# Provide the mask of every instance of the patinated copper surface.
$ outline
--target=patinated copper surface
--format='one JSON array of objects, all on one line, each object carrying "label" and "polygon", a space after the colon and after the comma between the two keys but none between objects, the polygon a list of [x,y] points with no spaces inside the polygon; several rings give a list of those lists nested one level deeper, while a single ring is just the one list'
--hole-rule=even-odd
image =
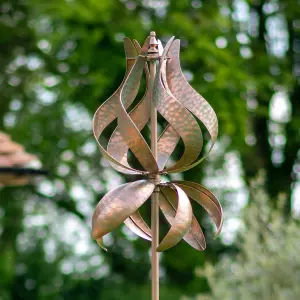
[{"label": "patinated copper surface", "polygon": [[[126,71],[123,82],[113,95],[100,106],[94,115],[94,134],[100,150],[104,156],[117,171],[128,174],[140,174],[149,178],[124,184],[107,193],[98,204],[93,216],[92,229],[92,236],[103,248],[102,237],[124,222],[127,227],[133,232],[144,239],[151,241],[151,230],[139,213],[139,209],[152,194],[158,195],[160,209],[170,225],[170,229],[157,247],[157,251],[164,251],[174,246],[182,239],[194,248],[200,251],[206,248],[205,237],[197,220],[193,213],[190,198],[203,207],[211,217],[217,229],[217,235],[221,232],[223,220],[223,214],[221,205],[211,191],[199,184],[187,181],[179,181],[160,183],[159,175],[188,170],[202,161],[210,151],[216,140],[218,132],[218,123],[216,115],[209,103],[191,87],[182,73],[179,59],[180,41],[171,37],[164,49],[153,31],[141,47],[137,41],[124,40],[124,45],[126,57]],[[150,111],[150,103],[154,103],[157,111],[168,123],[157,140],[157,156],[150,148],[141,132],[148,123],[151,116]],[[112,134],[106,148],[100,143],[101,135],[107,126],[115,119],[119,122]],[[146,79],[146,89],[140,102],[129,112],[127,111],[137,95],[143,73]],[[209,133],[211,144],[207,152],[202,155],[203,137],[197,119],[200,120]],[[171,165],[166,165],[180,139],[184,142],[184,150],[180,158]],[[129,149],[135,155],[143,169],[133,168],[128,161]],[[154,62],[158,65],[154,81],[149,76],[149,65]]]}]

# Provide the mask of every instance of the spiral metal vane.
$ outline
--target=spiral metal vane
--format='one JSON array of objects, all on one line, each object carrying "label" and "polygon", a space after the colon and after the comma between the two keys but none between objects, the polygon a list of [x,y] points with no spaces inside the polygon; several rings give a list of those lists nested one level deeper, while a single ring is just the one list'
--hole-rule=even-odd
[{"label": "spiral metal vane", "polygon": [[[97,110],[94,116],[93,125],[94,135],[101,152],[110,163],[112,167],[121,173],[135,175],[144,175],[146,179],[124,184],[107,193],[99,202],[94,213],[92,223],[92,236],[103,248],[102,237],[113,230],[124,222],[129,229],[139,236],[147,240],[151,240],[151,230],[140,214],[139,209],[150,197],[154,193],[158,193],[158,204],[161,211],[170,225],[169,231],[159,244],[156,250],[161,252],[174,246],[182,239],[197,250],[204,250],[206,246],[205,238],[198,222],[193,213],[190,199],[200,204],[207,212],[216,226],[218,235],[221,231],[223,219],[222,207],[211,191],[199,184],[188,181],[177,181],[162,183],[159,179],[161,174],[168,174],[189,170],[201,162],[211,150],[216,140],[218,132],[218,123],[216,115],[209,103],[191,87],[182,73],[179,56],[180,48],[180,40],[171,38],[164,49],[153,31],[141,47],[136,40],[123,39],[126,57],[126,72],[123,81],[119,87]],[[150,120],[150,105],[155,105],[156,110],[168,124],[157,140],[157,157],[154,155],[141,132]],[[101,136],[105,129],[117,118],[117,125],[110,138],[106,147],[101,144]],[[144,73],[146,80],[146,89],[143,97],[132,110],[128,112],[138,93],[141,79]],[[167,165],[169,159],[180,139],[184,145],[184,150],[179,160]],[[203,139],[198,120],[202,123],[207,130],[211,141],[207,152],[202,155]],[[129,149],[141,165],[142,170],[131,167],[128,161]],[[150,85],[149,64],[154,61],[157,66],[157,70],[154,80]]]}]

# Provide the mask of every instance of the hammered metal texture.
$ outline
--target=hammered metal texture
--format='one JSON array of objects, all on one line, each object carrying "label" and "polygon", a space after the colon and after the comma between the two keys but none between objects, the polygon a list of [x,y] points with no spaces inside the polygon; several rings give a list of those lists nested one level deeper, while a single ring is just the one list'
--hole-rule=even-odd
[{"label": "hammered metal texture", "polygon": [[[140,132],[145,126],[150,118],[150,101],[148,85],[148,81],[149,73],[147,64],[145,64],[144,67],[146,78],[146,83],[147,85],[145,93],[142,99],[134,108],[129,114],[130,117]],[[130,168],[128,161],[128,154],[129,146],[123,138],[120,131],[119,126],[117,127],[111,136],[107,147],[108,153],[122,164]],[[117,171],[124,173],[131,173],[125,169],[112,163],[111,163]],[[134,41],[134,43],[139,54],[141,52],[141,48],[137,41]]]},{"label": "hammered metal texture", "polygon": [[[193,214],[192,220],[192,224],[189,230],[183,238],[188,244],[197,250],[201,251],[206,249],[206,245],[205,238],[201,228],[197,220]],[[178,204],[178,200],[177,197],[172,197],[175,195],[173,194],[168,194],[166,191],[164,192],[161,191],[159,194],[159,206],[161,210],[168,222],[172,225],[176,214]]]},{"label": "hammered metal texture", "polygon": [[204,125],[208,131],[212,140],[211,145],[207,153],[201,158],[193,164],[182,169],[179,171],[184,171],[189,169],[195,166],[203,160],[208,154],[211,150],[216,140],[218,133],[218,124],[217,117],[214,111],[207,101],[199,94],[192,88],[185,78],[181,70],[180,62],[179,58],[180,46],[180,40],[176,39],[172,44],[167,54],[169,58],[167,64],[167,79],[168,85],[171,91],[175,98],[179,101],[199,119]]},{"label": "hammered metal texture", "polygon": [[222,210],[219,209],[220,205],[216,205],[215,201],[216,199],[210,191],[206,189],[204,191],[203,187],[200,189],[196,188],[196,185],[193,187],[185,184],[185,181],[180,182],[178,180],[175,184],[182,188],[187,195],[194,200],[200,204],[208,213],[211,217],[217,228],[217,230],[216,237],[220,232],[222,228],[223,221],[223,217]]},{"label": "hammered metal texture", "polygon": [[124,140],[146,171],[150,173],[154,173],[158,172],[158,167],[155,159],[151,151],[149,146],[130,117],[126,110],[126,104],[130,99],[134,86],[138,85],[143,71],[146,60],[147,59],[143,56],[147,54],[148,49],[148,45],[147,40],[141,49],[141,53],[138,58],[135,64],[130,73],[127,77],[123,86],[120,93],[120,104],[118,114],[118,123],[120,132]]},{"label": "hammered metal texture", "polygon": [[[99,107],[94,116],[93,125],[94,134],[100,150],[104,156],[117,171],[128,174],[149,176],[149,180],[141,180],[122,185],[107,193],[98,204],[93,215],[92,230],[92,236],[104,250],[102,237],[124,222],[127,227],[133,232],[144,239],[151,241],[151,230],[140,214],[138,209],[151,195],[154,191],[155,187],[159,197],[159,207],[170,225],[170,229],[157,248],[157,251],[164,251],[174,246],[182,239],[194,248],[200,251],[206,248],[205,237],[199,224],[192,212],[192,208],[189,198],[193,199],[203,207],[211,217],[217,228],[217,236],[221,231],[223,220],[222,208],[216,197],[207,189],[199,184],[187,181],[177,181],[160,184],[158,175],[186,171],[201,162],[208,154],[215,143],[218,131],[218,124],[216,115],[209,103],[190,86],[182,73],[179,60],[180,42],[172,37],[168,42],[164,49],[159,40],[155,47],[155,33],[151,32],[151,36],[153,44],[149,44],[150,37],[147,38],[142,47],[134,39],[133,43],[128,39],[124,39],[124,45],[126,57],[126,71],[123,81],[114,94]],[[155,107],[159,113],[168,123],[156,142],[157,146],[157,160],[155,159],[149,146],[141,133],[149,121],[151,101],[155,102]],[[107,143],[107,151],[100,143],[101,135],[110,123],[117,118],[118,124]],[[196,119],[202,122],[210,135],[211,145],[207,152],[201,156],[203,144],[202,132]],[[164,167],[181,138],[184,145],[184,150],[180,158],[170,166]],[[143,73],[146,77],[146,89],[143,97],[131,111],[127,112],[137,95]],[[153,92],[149,88],[152,84],[149,74],[148,61],[157,59],[159,53],[159,62],[153,85]],[[128,155],[130,149],[142,166],[143,170],[132,168],[128,162]]]},{"label": "hammered metal texture", "polygon": [[176,172],[182,168],[190,164],[196,160],[200,153],[203,145],[202,140],[202,134],[199,125],[191,113],[175,98],[167,92],[163,85],[161,75],[161,71],[166,65],[165,57],[169,47],[171,44],[172,38],[167,45],[161,58],[161,61],[155,78],[153,94],[153,100],[155,103],[158,111],[176,131],[183,141],[185,148],[182,157],[173,165],[166,169],[167,172]]},{"label": "hammered metal texture", "polygon": [[[163,169],[168,159],[174,150],[178,142],[180,137],[172,126],[168,125],[161,135],[158,140],[158,157],[157,161],[159,170]],[[142,99],[130,113],[129,112],[130,117],[140,132],[143,129],[149,120],[150,118],[150,90],[148,89],[149,71],[146,63],[144,69],[145,70],[146,82],[146,90],[144,95]],[[120,132],[119,127],[117,127],[111,136],[107,148],[109,154],[121,163],[126,166],[130,168],[128,161],[128,154],[129,146],[123,139]],[[118,171],[127,174],[131,174],[131,171],[123,168],[110,162],[111,165]],[[133,40],[133,41],[138,53],[142,52],[141,51],[141,47],[137,41]],[[166,79],[166,72],[164,67],[164,85],[167,86]]]},{"label": "hammered metal texture", "polygon": [[216,205],[221,213],[222,215],[223,213],[222,208],[219,201],[218,201],[216,196],[209,190],[202,185],[201,184],[189,181],[174,181],[174,183],[187,185],[191,187],[195,188],[201,191],[201,192],[206,194]]},{"label": "hammered metal texture", "polygon": [[164,251],[172,247],[178,243],[187,233],[190,229],[192,221],[192,215],[193,217],[192,208],[190,202],[187,196],[181,188],[172,183],[168,183],[170,184],[166,185],[160,187],[163,192],[168,194],[170,198],[176,197],[178,200],[178,205],[177,209],[176,214],[172,221],[171,227],[170,229],[157,248],[158,252]]},{"label": "hammered metal texture", "polygon": [[163,170],[165,165],[175,148],[180,138],[175,129],[170,125],[168,125],[165,129],[160,136],[158,140],[158,159],[157,161],[160,172],[161,171]]},{"label": "hammered metal texture", "polygon": [[124,221],[124,224],[133,232],[137,235],[144,239],[151,241],[151,230],[142,217],[139,212],[140,211],[136,211],[128,218]]},{"label": "hammered metal texture", "polygon": [[[142,171],[136,170],[127,166],[123,165],[117,160],[112,157],[104,148],[101,144],[99,140],[102,133],[108,125],[118,117],[117,113],[119,104],[120,93],[126,79],[134,65],[137,55],[136,49],[130,40],[126,38],[124,41],[124,45],[126,56],[126,72],[123,81],[119,87],[112,96],[107,99],[97,110],[94,116],[93,121],[93,128],[94,136],[97,142],[99,149],[104,156],[107,160],[128,170],[132,174],[139,174],[147,173]],[[127,108],[132,103],[137,94],[139,87],[139,81],[135,86],[131,87],[130,94],[127,98]]]},{"label": "hammered metal texture", "polygon": [[94,240],[100,238],[111,231],[117,227],[122,223],[140,207],[151,195],[155,187],[154,184],[146,180],[141,180],[122,185],[111,191],[106,194],[101,200],[98,204],[95,210],[92,221],[92,236]]},{"label": "hammered metal texture", "polygon": [[[175,148],[179,141],[180,137],[179,135],[173,127],[169,124],[162,133],[158,141],[158,162],[159,170],[163,170],[165,166],[165,165]],[[164,87],[169,94],[172,94],[168,86],[166,78],[166,70],[165,63],[161,70],[161,79]]]}]

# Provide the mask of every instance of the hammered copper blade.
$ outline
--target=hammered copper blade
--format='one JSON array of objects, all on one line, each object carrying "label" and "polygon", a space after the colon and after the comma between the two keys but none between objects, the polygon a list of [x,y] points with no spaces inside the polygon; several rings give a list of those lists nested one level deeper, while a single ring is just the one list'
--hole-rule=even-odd
[{"label": "hammered copper blade", "polygon": [[144,239],[151,241],[151,230],[140,214],[139,211],[136,211],[128,218],[124,221],[124,224],[133,232]]},{"label": "hammered copper blade", "polygon": [[202,134],[199,125],[193,116],[179,101],[166,91],[162,83],[161,74],[162,68],[166,67],[165,57],[170,45],[171,39],[165,49],[156,75],[153,93],[153,99],[159,112],[176,131],[183,141],[185,148],[180,160],[170,167],[166,168],[167,173],[176,172],[181,168],[185,167],[195,161],[199,155],[201,151],[203,143],[202,140]]},{"label": "hammered copper blade", "polygon": [[125,108],[126,104],[130,99],[131,91],[135,85],[139,83],[144,67],[146,60],[146,56],[148,49],[148,38],[142,48],[139,56],[134,66],[127,77],[123,86],[120,93],[120,102],[118,114],[118,123],[120,132],[124,140],[146,171],[150,173],[154,173],[158,172],[158,167],[155,159],[147,143],[137,127],[133,121],[130,117]]},{"label": "hammered copper blade", "polygon": [[[149,95],[148,82],[149,73],[147,63],[146,63],[144,67],[145,72],[146,76],[146,90],[142,99],[133,109],[129,114],[130,117],[137,127],[140,132],[143,129],[149,120],[150,118],[150,99]],[[130,167],[128,163],[128,152],[129,148],[128,144],[124,140],[120,132],[119,125],[117,127],[111,136],[107,147],[108,153],[117,160],[124,165]],[[114,168],[118,171],[127,174],[131,174],[128,170],[114,164]],[[139,54],[141,52],[141,48],[137,41],[134,40],[135,46]]]},{"label": "hammered copper blade", "polygon": [[[169,124],[168,125],[165,129],[161,134],[158,140],[158,157],[157,161],[158,161],[159,170],[163,170],[164,167],[169,158],[175,149],[177,144],[178,144],[180,137],[179,135],[173,127]],[[166,69],[164,66],[161,70],[161,76],[163,85],[169,94],[172,94],[168,86],[168,84],[166,78]]]},{"label": "hammered copper blade", "polygon": [[[132,174],[143,174],[147,172],[134,169],[124,165],[117,160],[112,157],[104,148],[101,144],[99,140],[102,133],[109,124],[117,118],[117,112],[118,110],[120,93],[128,75],[133,67],[136,60],[137,53],[135,47],[128,38],[124,38],[124,44],[126,56],[126,72],[123,81],[119,87],[114,93],[114,94],[107,99],[97,110],[94,116],[93,121],[93,128],[94,136],[97,142],[99,149],[104,156],[108,161],[112,162],[116,165],[123,167],[128,170]],[[130,89],[130,93],[127,97],[126,107],[128,107],[133,101],[137,94],[139,87],[139,81],[135,86]]]},{"label": "hammered copper blade", "polygon": [[155,187],[154,184],[146,180],[141,180],[119,186],[115,189],[107,193],[101,200],[96,207],[93,217],[92,226],[92,236],[94,240],[100,238],[111,231],[117,227],[122,223],[140,207],[151,195]]},{"label": "hammered copper blade", "polygon": [[102,238],[97,238],[99,239],[96,239],[97,244],[104,250],[107,251],[107,249],[104,244]]},{"label": "hammered copper blade", "polygon": [[[94,212],[92,222],[92,237],[103,250],[107,251],[107,249],[104,244],[102,238],[103,235],[98,235],[96,231],[95,233],[96,228],[95,227],[95,220],[94,218],[99,202]],[[114,189],[109,192],[110,193],[110,197],[113,197],[119,193],[127,184],[123,184]],[[108,193],[104,196],[104,197],[108,195]]]},{"label": "hammered copper blade", "polygon": [[158,157],[157,161],[158,165],[160,171],[162,171],[171,154],[172,154],[180,138],[175,129],[170,125],[168,125],[165,129],[160,136],[158,140]]},{"label": "hammered copper blade", "polygon": [[184,180],[186,181],[174,181],[174,183],[187,185],[199,190],[203,193],[207,195],[216,205],[219,209],[222,215],[223,213],[222,207],[221,205],[217,198],[212,192],[202,185],[201,184]]},{"label": "hammered copper blade", "polygon": [[100,229],[99,233],[98,231],[98,227],[97,220],[98,215],[101,213],[100,204],[100,202],[106,199],[106,201],[110,201],[120,194],[121,190],[125,188],[128,184],[129,183],[125,183],[113,189],[106,194],[105,195],[98,203],[95,210],[93,214],[92,221],[92,237],[95,241],[96,240],[100,238],[104,235],[109,232],[109,231],[103,234]]},{"label": "hammered copper blade", "polygon": [[[191,227],[189,230],[183,238],[188,244],[197,250],[201,251],[206,249],[206,245],[205,238],[201,228],[197,220],[193,214]],[[177,198],[170,197],[166,196],[162,191],[159,194],[159,206],[161,210],[168,222],[172,225],[175,217],[178,204]]]},{"label": "hammered copper blade", "polygon": [[180,182],[178,181],[177,180],[176,185],[180,186],[188,196],[200,204],[208,213],[211,217],[217,228],[217,231],[216,236],[218,236],[222,228],[223,221],[223,217],[222,210],[220,211],[218,206],[214,203],[216,198],[211,196],[212,193],[208,193],[204,192],[201,190],[188,185],[186,185],[184,181]]},{"label": "hammered copper blade", "polygon": [[189,169],[195,166],[199,163],[208,155],[212,148],[216,140],[218,132],[218,124],[217,117],[213,109],[205,99],[197,92],[192,88],[185,78],[181,70],[180,62],[179,58],[180,46],[180,40],[176,39],[171,45],[167,54],[169,58],[167,64],[167,79],[168,85],[171,91],[175,98],[179,101],[201,121],[204,125],[208,131],[212,140],[211,145],[208,151],[205,155],[189,166],[188,166],[178,171],[184,171]]},{"label": "hammered copper blade", "polygon": [[189,200],[187,196],[181,188],[177,186],[172,183],[168,183],[168,185],[160,187],[163,192],[168,194],[168,198],[177,197],[178,201],[178,205],[176,214],[172,222],[170,229],[157,248],[157,251],[160,252],[167,250],[175,245],[186,235],[189,230],[191,226],[193,213],[192,212],[192,208]]}]

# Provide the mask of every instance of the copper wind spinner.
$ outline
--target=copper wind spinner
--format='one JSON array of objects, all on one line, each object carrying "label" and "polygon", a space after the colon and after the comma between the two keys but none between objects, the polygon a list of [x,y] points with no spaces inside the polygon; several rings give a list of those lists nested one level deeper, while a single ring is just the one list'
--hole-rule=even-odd
[{"label": "copper wind spinner", "polygon": [[[159,175],[181,172],[193,168],[205,158],[212,148],[216,140],[218,131],[218,123],[216,115],[210,104],[189,85],[182,72],[179,59],[180,45],[180,40],[171,38],[164,48],[152,31],[142,46],[135,40],[131,41],[125,37],[124,42],[126,58],[126,72],[123,82],[115,92],[96,111],[93,122],[94,135],[96,139],[100,150],[104,156],[117,171],[127,174],[138,175],[144,175],[146,179],[130,182],[117,187],[105,195],[98,204],[93,215],[92,226],[92,236],[103,248],[102,237],[124,222],[127,227],[133,232],[144,239],[152,240],[152,280],[158,280],[156,252],[160,252],[172,247],[183,239],[191,246],[200,251],[205,249],[206,245],[205,238],[198,222],[193,214],[190,198],[197,202],[208,212],[216,226],[218,235],[222,227],[222,207],[211,191],[199,184],[187,181],[177,181],[162,183]],[[158,240],[158,206],[170,225],[170,229],[159,244]],[[152,195],[152,203],[151,230],[140,215],[139,209]],[[139,103],[128,113],[127,110],[136,98],[143,72],[145,73],[147,87],[143,97]],[[110,138],[106,150],[100,142],[101,133],[116,119],[118,123]],[[207,130],[211,140],[210,147],[204,155],[200,155],[203,145],[202,133],[196,118],[200,120]],[[181,137],[184,146],[184,150],[179,160],[168,164],[167,163]],[[151,149],[147,143],[141,132],[151,118]],[[168,124],[157,139],[157,112],[166,120]],[[128,162],[128,155],[130,149],[144,170],[132,168]]]}]

